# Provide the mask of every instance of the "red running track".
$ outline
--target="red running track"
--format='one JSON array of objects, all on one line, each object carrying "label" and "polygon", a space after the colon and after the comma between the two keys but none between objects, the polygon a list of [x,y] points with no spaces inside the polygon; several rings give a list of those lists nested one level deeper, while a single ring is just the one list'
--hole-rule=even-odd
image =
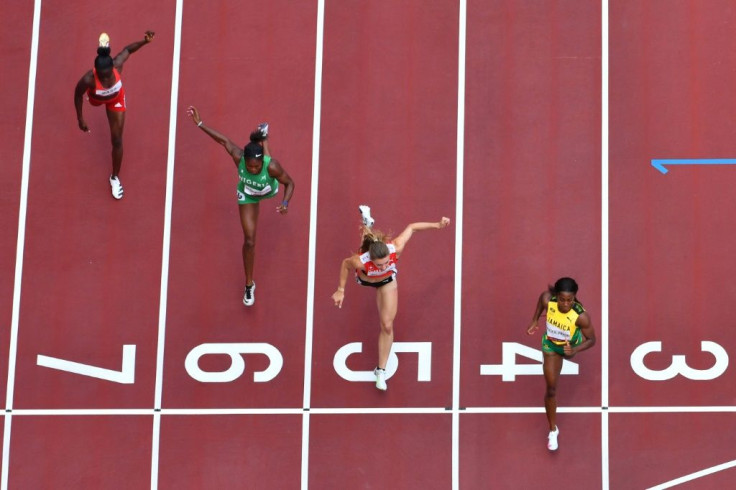
[{"label": "red running track", "polygon": [[[0,85],[4,88],[0,93],[0,101],[4,110],[4,117],[0,119],[0,129],[5,136],[0,144],[0,177],[5,184],[0,197],[0,229],[4,230],[0,238],[0,269],[2,273],[0,280],[0,333],[3,345],[9,345],[10,324],[12,320],[14,280],[20,195],[21,191],[21,175],[24,141],[24,128],[26,117],[26,95],[28,88],[29,57],[32,25],[29,21],[32,17],[33,5],[20,5],[12,9],[4,4],[0,8],[0,45],[3,51],[3,62],[14,69],[4,69],[0,74]],[[5,394],[5,386],[7,379],[7,363],[0,363],[0,386]]]},{"label": "red running track", "polygon": [[[319,128],[313,127],[318,3],[278,1],[249,6],[230,1],[183,7],[175,139],[169,152],[169,117],[176,29],[174,0],[153,5],[137,0],[106,6],[45,0],[42,5],[31,148],[24,149],[25,101],[32,34],[32,6],[0,6],[3,73],[2,167],[0,263],[0,340],[18,360],[0,364],[0,379],[14,382],[4,417],[9,488],[150,488],[152,477],[159,488],[529,488],[545,485],[564,463],[568,488],[646,488],[731,461],[725,441],[712,436],[729,431],[734,397],[729,371],[712,379],[651,381],[638,374],[629,356],[644,342],[663,341],[663,353],[646,356],[645,368],[661,371],[680,353],[694,369],[709,370],[713,357],[698,350],[703,339],[731,350],[732,338],[720,315],[729,306],[728,183],[729,168],[678,169],[663,177],[648,162],[661,157],[733,157],[730,129],[733,7],[727,2],[616,2],[610,10],[610,246],[609,319],[602,317],[601,230],[601,5],[595,2],[468,2],[462,197],[457,192],[458,2],[325,2]],[[373,369],[376,356],[377,321],[372,291],[349,284],[343,309],[331,303],[340,261],[357,247],[357,204],[370,203],[379,228],[398,233],[409,221],[453,218],[453,228],[415,235],[401,261],[397,346],[431,342],[431,366],[417,354],[402,353],[386,394],[344,375]],[[542,376],[517,376],[514,382],[481,373],[481,366],[502,364],[502,349],[521,344],[538,350],[539,338],[523,334],[538,293],[561,274],[575,276],[600,337],[597,347],[575,358],[580,374],[562,377],[559,388],[561,447],[556,455],[546,452]],[[273,152],[298,183],[288,217],[275,214],[267,201],[261,208],[256,262],[257,306],[242,307],[241,233],[234,198],[235,173],[228,156],[185,117],[188,104],[197,105],[206,123],[242,143],[258,121],[271,122]],[[124,201],[109,197],[109,137],[102,110],[84,106],[92,134],[78,131],[71,103],[72,87],[93,61],[92,42],[104,28],[116,49],[153,28],[157,39],[128,60],[124,74],[129,106],[125,130]],[[267,355],[245,354],[245,373],[230,382],[198,382],[184,364],[192,349],[206,343],[271,345],[283,359],[282,369],[268,382],[253,378],[270,366]],[[135,383],[122,384],[38,366],[38,354],[119,370],[123,345],[135,345]],[[12,317],[23,155],[30,156],[20,309]],[[174,163],[169,260],[164,253],[167,167]],[[724,470],[689,481],[687,488],[725,488],[734,470]],[[228,355],[202,356],[199,368],[216,373],[231,366]],[[362,348],[336,370],[334,354],[352,343]],[[463,296],[456,325],[452,295],[458,278]],[[457,326],[462,326],[457,373],[453,345]],[[312,183],[312,150],[318,150],[319,179]],[[455,250],[462,255],[461,277],[455,278]],[[316,225],[314,257],[309,249],[310,227]],[[168,293],[161,302],[162,265]],[[456,241],[455,228],[462,221],[462,241]],[[416,379],[429,366],[429,380]],[[516,363],[536,364],[517,355]]]},{"label": "red running track", "polygon": [[[613,2],[610,17],[611,46],[610,91],[610,324],[610,402],[611,406],[648,407],[694,407],[689,412],[668,414],[611,414],[610,488],[644,488],[735,460],[725,439],[714,434],[729,433],[735,397],[732,368],[718,374],[713,354],[701,351],[701,341],[713,342],[725,352],[724,369],[736,345],[728,314],[733,298],[732,278],[736,270],[732,256],[733,229],[729,215],[736,204],[730,184],[736,170],[728,166],[674,167],[664,176],[648,163],[655,158],[731,158],[736,152],[731,126],[736,100],[730,89],[736,81],[733,69],[736,62],[732,32],[736,18],[734,4],[722,1],[704,3],[655,1],[649,2]],[[707,379],[698,380],[681,367],[673,378],[650,382],[634,372],[630,358],[633,351],[649,342],[661,342],[661,351],[648,354],[644,365],[653,371],[665,370],[675,363],[673,356],[682,356],[681,362]],[[689,483],[687,488],[725,488],[736,476],[733,467]],[[625,460],[632,447],[639,448],[642,457]],[[633,423],[639,430],[629,430]]]}]

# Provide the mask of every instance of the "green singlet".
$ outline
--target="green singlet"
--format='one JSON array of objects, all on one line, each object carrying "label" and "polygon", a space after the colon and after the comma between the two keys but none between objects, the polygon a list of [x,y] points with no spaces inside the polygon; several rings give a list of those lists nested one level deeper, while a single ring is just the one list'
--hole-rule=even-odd
[{"label": "green singlet", "polygon": [[268,167],[272,157],[266,156],[263,157],[262,169],[259,174],[252,174],[247,170],[244,157],[241,157],[238,167],[239,180],[237,190],[238,204],[257,203],[264,199],[270,198],[277,194],[279,186],[278,180],[268,174]]}]

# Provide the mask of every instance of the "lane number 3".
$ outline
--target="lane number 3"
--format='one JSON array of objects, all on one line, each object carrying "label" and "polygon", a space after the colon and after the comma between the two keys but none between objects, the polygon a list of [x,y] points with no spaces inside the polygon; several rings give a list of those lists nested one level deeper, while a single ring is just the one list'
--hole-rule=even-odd
[{"label": "lane number 3", "polygon": [[724,348],[712,341],[701,341],[701,351],[710,353],[715,359],[713,366],[707,369],[693,369],[687,363],[684,355],[673,355],[671,364],[667,368],[660,370],[654,370],[647,367],[644,362],[645,357],[653,352],[662,352],[662,341],[651,341],[640,345],[632,353],[630,359],[631,366],[635,373],[646,380],[657,381],[668,380],[680,375],[692,380],[712,380],[723,374],[727,370],[729,360],[728,355]]}]

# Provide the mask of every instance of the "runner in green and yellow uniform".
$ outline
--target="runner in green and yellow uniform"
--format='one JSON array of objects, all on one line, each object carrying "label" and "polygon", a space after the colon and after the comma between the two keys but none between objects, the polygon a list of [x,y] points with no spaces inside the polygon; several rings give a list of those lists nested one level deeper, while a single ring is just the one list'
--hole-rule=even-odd
[{"label": "runner in green and yellow uniform", "polygon": [[546,332],[542,338],[543,370],[546,383],[545,402],[545,410],[549,424],[548,449],[554,452],[558,447],[557,439],[559,432],[556,422],[556,387],[562,367],[563,359],[571,359],[579,352],[590,348],[596,343],[595,332],[588,314],[576,297],[578,286],[573,279],[566,277],[560,279],[540,295],[531,324],[526,331],[531,336],[538,328],[538,320],[546,309]]},{"label": "runner in green and yellow uniform", "polygon": [[273,197],[278,193],[280,183],[284,185],[284,197],[276,208],[277,212],[283,215],[287,214],[289,203],[294,191],[294,182],[278,161],[270,156],[268,141],[268,124],[261,124],[250,136],[250,141],[244,148],[237,145],[221,133],[203,124],[197,108],[189,106],[188,113],[194,123],[219,144],[223,145],[238,169],[239,180],[237,191],[240,217],[244,235],[242,253],[246,283],[243,302],[247,307],[253,305],[255,300],[254,292],[255,284],[253,277],[255,243],[260,201]]}]

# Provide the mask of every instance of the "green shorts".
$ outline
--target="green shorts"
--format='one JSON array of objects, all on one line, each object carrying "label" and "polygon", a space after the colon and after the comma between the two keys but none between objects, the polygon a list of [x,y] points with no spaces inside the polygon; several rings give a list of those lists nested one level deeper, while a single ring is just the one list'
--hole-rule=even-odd
[{"label": "green shorts", "polygon": [[262,196],[252,196],[244,193],[239,190],[237,192],[238,205],[253,203],[258,203],[262,200],[271,198],[275,196],[278,192],[278,187],[270,193],[266,195]]},{"label": "green shorts", "polygon": [[[556,353],[562,356],[565,356],[564,350],[565,344],[559,345],[553,342],[548,339],[545,333],[542,338],[542,351],[549,353]],[[579,329],[572,338],[570,344],[572,346],[576,346],[582,343],[582,335]]]}]

